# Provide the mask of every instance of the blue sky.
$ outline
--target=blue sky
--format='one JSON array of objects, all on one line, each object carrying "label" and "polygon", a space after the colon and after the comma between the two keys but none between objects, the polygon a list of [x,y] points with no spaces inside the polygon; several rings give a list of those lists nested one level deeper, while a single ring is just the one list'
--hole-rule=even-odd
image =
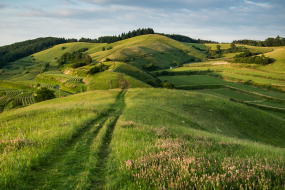
[{"label": "blue sky", "polygon": [[49,36],[71,38],[96,38],[106,35],[116,35],[136,29],[149,27],[154,29],[156,32],[172,34],[181,34],[198,39],[198,38],[223,42],[230,42],[236,39],[250,39],[263,40],[268,37],[275,37],[278,35],[285,37],[285,1],[283,0],[183,0],[76,0],[51,0],[47,1],[35,0],[0,0],[0,46],[35,38]]}]

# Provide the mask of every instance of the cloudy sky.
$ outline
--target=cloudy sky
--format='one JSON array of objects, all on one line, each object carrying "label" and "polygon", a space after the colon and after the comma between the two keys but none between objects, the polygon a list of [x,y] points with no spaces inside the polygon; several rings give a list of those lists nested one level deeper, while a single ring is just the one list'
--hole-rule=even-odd
[{"label": "cloudy sky", "polygon": [[181,34],[198,39],[198,38],[223,42],[230,42],[236,39],[250,39],[263,40],[268,37],[275,37],[278,35],[285,37],[285,0],[173,0],[47,0],[0,0],[0,46],[35,38],[49,36],[71,38],[95,38],[106,35],[116,35],[136,29],[149,27],[154,29],[155,32],[173,34]]}]

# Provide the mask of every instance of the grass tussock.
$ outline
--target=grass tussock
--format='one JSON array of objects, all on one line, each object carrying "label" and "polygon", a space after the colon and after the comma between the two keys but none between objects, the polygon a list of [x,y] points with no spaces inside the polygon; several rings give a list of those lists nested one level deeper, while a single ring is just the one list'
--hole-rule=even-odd
[{"label": "grass tussock", "polygon": [[[154,145],[148,147],[143,151],[140,150],[136,151],[137,159],[133,160],[127,160],[121,168],[121,172],[125,174],[136,186],[145,189],[172,189],[282,189],[285,187],[284,178],[284,169],[285,165],[283,157],[272,159],[262,158],[260,154],[249,157],[240,157],[238,153],[243,147],[239,144],[224,142],[216,142],[211,139],[196,135],[187,134],[186,139],[182,137],[173,139],[174,138],[158,139]],[[217,150],[223,150],[218,152]]]}]

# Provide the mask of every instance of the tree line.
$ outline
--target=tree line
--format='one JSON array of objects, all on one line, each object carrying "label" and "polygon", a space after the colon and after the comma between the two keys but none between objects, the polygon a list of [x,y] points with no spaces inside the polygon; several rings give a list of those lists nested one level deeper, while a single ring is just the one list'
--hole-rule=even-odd
[{"label": "tree line", "polygon": [[278,35],[276,38],[274,38],[270,37],[264,40],[265,41],[253,40],[248,39],[238,40],[234,40],[233,43],[238,44],[249,45],[253,46],[268,47],[281,46],[285,46],[285,38]]},{"label": "tree line", "polygon": [[237,57],[233,60],[229,62],[234,63],[239,63],[256,64],[267,65],[274,62],[274,60],[268,57],[267,57],[263,54],[260,56],[251,56],[251,53],[250,56],[246,57],[243,56],[245,56],[244,54],[240,56],[235,56]]},{"label": "tree line", "polygon": [[181,42],[196,43],[219,43],[214,41],[209,40],[195,39],[191,38],[187,36],[176,34],[172,34],[156,33],[170,38]]},{"label": "tree line", "polygon": [[145,28],[140,29],[139,27],[139,29],[131,31],[130,31],[127,33],[121,33],[123,34],[116,36],[118,35],[110,36],[104,36],[100,37],[97,39],[83,38],[83,37],[78,41],[81,42],[98,43],[112,43],[123,40],[137,36],[149,34],[154,34],[154,30],[151,28]]}]

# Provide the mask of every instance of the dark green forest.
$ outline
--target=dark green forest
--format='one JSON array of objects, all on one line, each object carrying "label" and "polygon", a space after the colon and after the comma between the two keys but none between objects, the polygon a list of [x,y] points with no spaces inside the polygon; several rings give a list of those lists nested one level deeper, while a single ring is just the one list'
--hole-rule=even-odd
[{"label": "dark green forest", "polygon": [[170,38],[181,42],[196,43],[219,43],[214,41],[208,40],[196,39],[190,38],[190,37],[177,34],[172,34],[156,33]]},{"label": "dark green forest", "polygon": [[0,68],[3,68],[7,63],[15,61],[22,58],[38,52],[49,48],[55,45],[65,43],[68,41],[64,38],[47,37],[45,38],[38,38],[36,39],[19,42],[13,44],[0,47]]},{"label": "dark green forest", "polygon": [[104,36],[100,37],[97,39],[83,38],[83,37],[78,41],[81,42],[98,43],[113,43],[118,41],[127,39],[133,37],[143,35],[150,34],[154,34],[154,30],[150,28],[144,29],[143,27],[142,29],[138,29],[136,30],[130,31],[127,33],[122,33],[121,35],[115,36],[117,35],[111,36]]},{"label": "dark green forest", "polygon": [[281,46],[285,46],[285,38],[283,37],[278,36],[275,38],[270,37],[263,41],[253,40],[246,39],[240,40],[234,40],[233,43],[238,44],[249,45],[253,46],[268,47]]}]

